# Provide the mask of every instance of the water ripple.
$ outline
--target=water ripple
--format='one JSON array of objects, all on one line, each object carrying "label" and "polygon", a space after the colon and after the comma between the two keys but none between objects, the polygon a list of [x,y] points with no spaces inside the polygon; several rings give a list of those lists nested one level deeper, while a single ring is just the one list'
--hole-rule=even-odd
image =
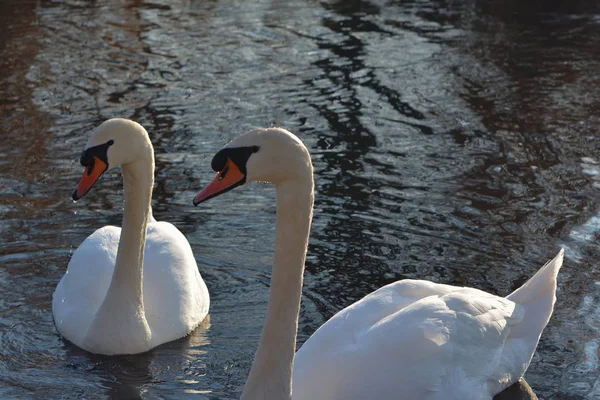
[{"label": "water ripple", "polygon": [[[316,179],[316,201],[299,330],[299,345],[336,311],[384,284],[403,278],[423,278],[506,294],[524,282],[561,245],[567,247],[565,267],[561,273],[556,313],[544,334],[526,378],[542,398],[593,398],[598,396],[598,245],[598,118],[594,116],[598,90],[596,45],[600,36],[597,5],[572,2],[553,8],[525,2],[498,5],[460,1],[251,2],[119,1],[10,2],[0,4],[0,71],[0,129],[4,139],[0,146],[0,292],[12,294],[0,297],[0,398],[93,397],[238,399],[260,334],[268,293],[275,223],[273,187],[249,186],[198,209],[191,207],[191,197],[213,176],[209,165],[212,154],[236,134],[260,126],[284,126],[301,136],[312,152]],[[66,268],[72,249],[100,225],[121,223],[122,186],[119,172],[107,173],[90,194],[74,205],[69,196],[81,173],[77,158],[92,127],[113,116],[133,118],[147,127],[156,150],[155,217],[173,222],[189,239],[212,296],[211,321],[188,337],[139,356],[110,358],[90,355],[61,340],[54,328],[50,310],[51,293]]]}]

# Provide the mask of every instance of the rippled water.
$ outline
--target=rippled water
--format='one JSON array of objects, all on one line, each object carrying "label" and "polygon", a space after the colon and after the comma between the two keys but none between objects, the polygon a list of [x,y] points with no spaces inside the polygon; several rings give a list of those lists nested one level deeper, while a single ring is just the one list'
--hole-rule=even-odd
[{"label": "rippled water", "polygon": [[[267,186],[247,186],[196,209],[190,205],[194,193],[211,178],[210,156],[233,136],[258,126],[283,126],[298,134],[312,150],[317,188],[315,218],[308,258],[299,336],[301,343],[333,313],[384,284],[407,277],[476,287],[503,295],[516,288],[563,245],[567,250],[555,314],[545,331],[526,378],[542,399],[600,399],[599,358],[600,332],[600,274],[598,269],[600,228],[600,79],[600,7],[592,1],[540,2],[452,0],[440,1],[166,1],[4,1],[0,3],[0,322],[0,398],[189,398],[237,399],[258,341],[266,306],[274,237],[274,188]],[[91,129],[105,119],[117,116],[135,119],[148,129],[156,150],[157,174],[153,205],[156,218],[171,221],[188,236],[212,296],[210,319],[189,337],[137,356],[109,358],[87,354],[62,340],[52,324],[51,297],[74,248],[99,225],[120,224],[122,185],[118,173],[109,174],[77,205],[69,197],[81,173],[77,160]]]}]

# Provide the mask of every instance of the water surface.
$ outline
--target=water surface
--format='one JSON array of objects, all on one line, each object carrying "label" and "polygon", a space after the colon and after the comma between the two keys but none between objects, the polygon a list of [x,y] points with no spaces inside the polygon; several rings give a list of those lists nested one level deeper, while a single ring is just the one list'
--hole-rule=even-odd
[{"label": "water surface", "polygon": [[[505,296],[521,284],[562,246],[567,250],[555,311],[525,378],[542,399],[600,399],[599,358],[600,332],[599,216],[600,166],[600,79],[600,7],[591,1],[552,2],[482,1],[205,1],[8,1],[0,4],[0,316],[0,398],[89,398],[238,399],[259,337],[267,301],[274,237],[274,189],[264,184],[241,188],[195,209],[190,205],[195,192],[211,179],[210,158],[226,141],[251,128],[280,125],[298,134],[311,150],[316,174],[316,205],[300,320],[299,345],[337,311],[383,285],[406,277],[475,287]],[[156,218],[171,221],[188,237],[212,296],[210,319],[187,338],[162,346],[144,355],[111,358],[91,355],[65,342],[54,329],[50,299],[74,249],[99,226],[121,223],[122,185],[118,172],[108,173],[83,200],[73,204],[69,197],[82,172],[77,159],[92,128],[110,117],[132,118],[146,127],[155,146],[157,169],[153,205]]]}]

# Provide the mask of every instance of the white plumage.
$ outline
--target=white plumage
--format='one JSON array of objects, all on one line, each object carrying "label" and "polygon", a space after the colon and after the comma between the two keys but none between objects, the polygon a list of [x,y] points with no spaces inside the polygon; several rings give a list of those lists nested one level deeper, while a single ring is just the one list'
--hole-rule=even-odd
[{"label": "white plumage", "polygon": [[[148,224],[143,269],[143,300],[146,320],[151,334],[149,339],[138,340],[134,343],[123,343],[118,354],[146,351],[161,344],[183,337],[190,333],[208,315],[209,301],[208,290],[200,275],[190,246],[183,234],[170,223],[153,221]],[[57,286],[53,298],[53,308],[55,323],[60,333],[79,347],[85,348],[84,341],[88,335],[98,337],[100,341],[109,333],[101,331],[87,332],[92,322],[106,296],[113,273],[121,229],[114,226],[106,226],[97,230],[84,241],[74,253],[69,263],[67,271]],[[128,329],[128,324],[122,324],[119,329]],[[113,320],[105,324],[115,324]]]},{"label": "white plumage", "polygon": [[211,165],[219,172],[214,180],[194,198],[194,203],[199,204],[245,182],[266,181],[276,184],[277,218],[274,262],[267,313],[257,352],[242,395],[243,400],[425,400],[488,400],[517,381],[526,371],[543,330],[552,315],[557,284],[556,278],[563,261],[563,249],[520,288],[505,298],[471,288],[457,287],[418,280],[404,280],[385,286],[339,312],[314,333],[294,355],[303,273],[314,200],[313,170],[308,151],[299,139],[283,129],[272,128],[251,131],[236,138],[215,155]]},{"label": "white plumage", "polygon": [[293,378],[293,400],[365,399],[376,395],[379,400],[417,399],[430,400],[476,400],[490,399],[519,379],[526,371],[543,329],[551,316],[555,300],[556,276],[562,264],[563,250],[518,290],[505,299],[473,288],[451,286],[419,280],[403,280],[385,286],[339,312],[316,331],[296,353]]},{"label": "white plumage", "polygon": [[189,243],[181,232],[169,222],[158,222],[153,218],[150,206],[154,169],[153,149],[146,131],[140,125],[128,120],[114,119],[105,122],[93,133],[82,157],[82,163],[86,168],[82,180],[73,196],[77,199],[84,195],[108,167],[123,166],[125,207],[123,215],[123,229],[112,226],[106,226],[97,230],[85,240],[73,254],[65,274],[59,283],[53,296],[53,311],[56,327],[65,338],[87,351],[107,355],[140,353],[159,345],[186,336],[207,316],[209,307],[209,296],[207,288],[201,277]]}]

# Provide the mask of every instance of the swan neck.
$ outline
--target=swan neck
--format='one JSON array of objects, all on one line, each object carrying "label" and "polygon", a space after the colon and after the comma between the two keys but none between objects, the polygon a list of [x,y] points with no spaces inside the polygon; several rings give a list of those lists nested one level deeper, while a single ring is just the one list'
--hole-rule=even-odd
[{"label": "swan neck", "polygon": [[150,159],[143,159],[122,166],[124,189],[124,207],[122,227],[113,276],[107,297],[127,298],[143,310],[143,289],[142,285],[143,275],[144,248],[148,221],[152,217],[150,205],[153,183],[154,160]]},{"label": "swan neck", "polygon": [[304,268],[312,216],[314,198],[312,173],[305,181],[289,181],[277,186],[277,216],[274,263],[266,319],[250,374],[242,395],[242,399],[266,398],[276,400],[290,399],[292,390],[292,375],[301,298]]}]

